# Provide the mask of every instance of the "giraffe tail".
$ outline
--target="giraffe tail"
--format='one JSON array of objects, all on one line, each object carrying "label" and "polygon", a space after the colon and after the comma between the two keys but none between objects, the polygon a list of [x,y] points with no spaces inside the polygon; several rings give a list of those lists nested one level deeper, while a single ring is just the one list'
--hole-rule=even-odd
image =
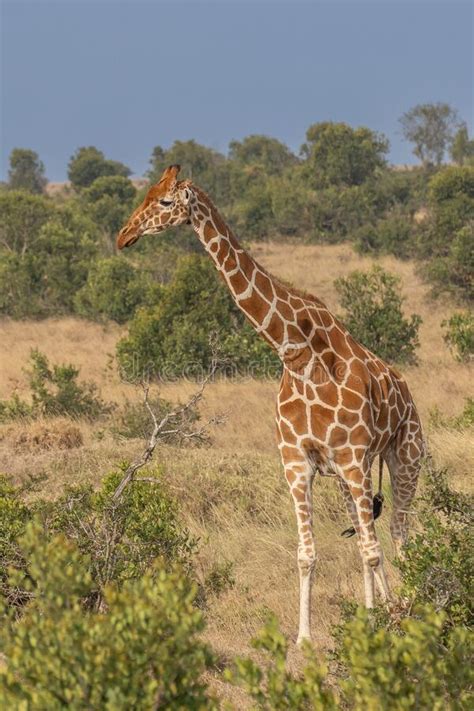
[{"label": "giraffe tail", "polygon": [[[377,494],[373,498],[373,516],[374,520],[378,518],[382,513],[384,497],[382,491],[383,462],[383,457],[379,454],[379,483],[378,490]],[[356,534],[356,529],[354,527],[350,527],[341,532],[341,536],[347,538],[351,537]]]}]

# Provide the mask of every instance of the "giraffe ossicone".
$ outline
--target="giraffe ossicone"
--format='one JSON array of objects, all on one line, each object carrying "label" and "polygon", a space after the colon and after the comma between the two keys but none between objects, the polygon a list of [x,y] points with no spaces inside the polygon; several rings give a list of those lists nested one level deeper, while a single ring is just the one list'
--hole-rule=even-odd
[{"label": "giraffe ossicone", "polygon": [[390,529],[398,552],[407,538],[408,512],[415,493],[424,446],[421,423],[408,387],[400,374],[356,341],[342,324],[318,298],[287,286],[266,272],[240,244],[206,193],[188,180],[178,181],[179,166],[169,166],[158,183],[151,187],[142,203],[134,212],[117,237],[118,249],[129,246],[146,234],[157,234],[173,226],[191,224],[238,306],[258,333],[270,344],[282,361],[283,370],[277,402],[276,418],[278,445],[285,474],[295,506],[298,531],[298,563],[300,582],[300,607],[298,641],[310,638],[311,589],[316,557],[312,520],[312,484],[316,472],[337,479],[358,540],[363,566],[366,607],[373,607],[376,583],[383,600],[389,597],[382,552],[375,530],[371,468],[374,458],[381,457],[388,464],[393,494],[393,508]]}]

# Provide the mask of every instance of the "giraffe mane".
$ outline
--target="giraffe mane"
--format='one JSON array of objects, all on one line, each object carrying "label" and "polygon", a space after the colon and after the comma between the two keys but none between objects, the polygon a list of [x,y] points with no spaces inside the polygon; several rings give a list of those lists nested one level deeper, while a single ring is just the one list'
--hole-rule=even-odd
[{"label": "giraffe mane", "polygon": [[[287,291],[291,295],[305,300],[315,304],[320,307],[327,308],[323,301],[309,292],[297,288],[285,280],[272,274],[256,260],[254,259],[257,266],[260,271],[271,279],[274,283]],[[201,198],[214,210],[220,215],[219,211],[208,194],[200,187],[195,184],[190,180],[186,180],[179,183],[180,186],[190,186],[197,194]],[[237,239],[232,230],[229,228],[232,236],[236,241]]]}]

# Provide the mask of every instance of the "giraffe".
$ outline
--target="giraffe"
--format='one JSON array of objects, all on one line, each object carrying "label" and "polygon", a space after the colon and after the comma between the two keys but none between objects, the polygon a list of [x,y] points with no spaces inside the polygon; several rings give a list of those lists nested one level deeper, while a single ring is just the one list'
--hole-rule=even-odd
[{"label": "giraffe", "polygon": [[366,607],[373,608],[376,586],[383,600],[389,601],[390,595],[384,568],[383,553],[375,531],[371,473],[371,465],[377,456],[388,464],[393,494],[393,509],[390,528],[396,551],[400,553],[407,536],[408,512],[415,493],[424,446],[420,419],[406,383],[400,374],[356,341],[342,324],[318,298],[285,285],[260,266],[239,243],[206,193],[190,180],[178,180],[179,165],[167,167],[158,183],[150,188],[143,202],[133,213],[118,235],[117,244],[119,249],[133,245],[143,234],[157,234],[178,224],[191,224],[235,301],[255,329],[277,353],[283,365],[276,410],[277,439],[285,476],[294,502],[298,534],[297,562],[299,571],[300,595],[298,643],[310,638],[311,589],[316,559],[312,517],[312,485],[316,473],[336,478],[356,533],[362,562]]}]

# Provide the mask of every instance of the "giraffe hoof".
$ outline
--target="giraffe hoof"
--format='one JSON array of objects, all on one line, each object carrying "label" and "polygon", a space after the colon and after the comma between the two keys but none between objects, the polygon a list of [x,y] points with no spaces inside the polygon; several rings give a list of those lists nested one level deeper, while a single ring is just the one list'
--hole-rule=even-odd
[{"label": "giraffe hoof", "polygon": [[298,636],[296,643],[297,648],[301,648],[307,643],[311,644],[312,641],[310,635],[305,635],[307,636]]}]

